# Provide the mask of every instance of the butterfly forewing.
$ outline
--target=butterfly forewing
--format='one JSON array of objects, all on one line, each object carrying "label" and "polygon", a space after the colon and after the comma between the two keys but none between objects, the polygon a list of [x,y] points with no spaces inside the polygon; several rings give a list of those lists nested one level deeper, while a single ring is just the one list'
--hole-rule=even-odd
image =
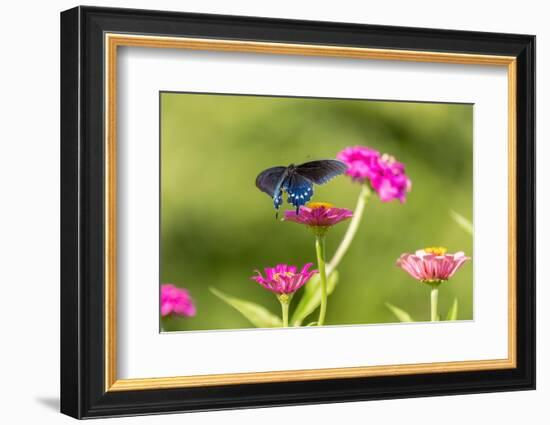
[{"label": "butterfly forewing", "polygon": [[343,173],[347,170],[347,166],[339,160],[317,160],[298,165],[295,172],[305,177],[314,183],[321,185],[326,183],[333,178]]},{"label": "butterfly forewing", "polygon": [[279,194],[274,193],[280,191],[281,186],[284,175],[287,168],[282,166],[276,166],[265,170],[258,175],[256,179],[256,185],[258,189],[272,197]]}]

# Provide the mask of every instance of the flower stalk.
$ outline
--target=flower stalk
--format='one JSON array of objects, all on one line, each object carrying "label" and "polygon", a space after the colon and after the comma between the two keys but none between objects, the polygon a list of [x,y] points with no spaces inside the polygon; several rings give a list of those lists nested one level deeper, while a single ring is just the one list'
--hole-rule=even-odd
[{"label": "flower stalk", "polygon": [[365,207],[371,194],[371,190],[365,181],[361,186],[361,190],[356,205],[353,216],[344,236],[331,260],[328,265],[327,270],[327,275],[330,275],[338,266],[340,262],[347,252],[357,232],[364,212]]},{"label": "flower stalk", "polygon": [[282,311],[282,317],[283,327],[287,329],[289,322],[289,307],[292,296],[287,294],[282,294],[278,296],[278,298],[280,302]]},{"label": "flower stalk", "polygon": [[315,238],[315,244],[318,266],[319,273],[320,277],[321,291],[321,300],[319,316],[317,326],[322,326],[325,320],[327,307],[327,277],[325,261],[325,238],[324,234],[318,233]]},{"label": "flower stalk", "polygon": [[430,301],[431,299],[430,306],[430,320],[433,322],[438,320],[438,293],[439,289],[438,288],[438,284],[434,284],[431,286]]},{"label": "flower stalk", "polygon": [[288,319],[289,303],[281,303],[282,309],[282,313],[283,327],[286,328],[288,327]]},{"label": "flower stalk", "polygon": [[326,317],[328,290],[326,265],[325,242],[325,235],[331,227],[345,220],[350,219],[354,215],[352,211],[344,208],[336,208],[332,204],[324,202],[313,202],[307,204],[307,207],[300,207],[300,211],[285,211],[285,220],[305,225],[312,231],[315,236],[315,247],[319,272],[321,295],[321,300],[319,318],[317,322],[317,326],[323,326]]}]

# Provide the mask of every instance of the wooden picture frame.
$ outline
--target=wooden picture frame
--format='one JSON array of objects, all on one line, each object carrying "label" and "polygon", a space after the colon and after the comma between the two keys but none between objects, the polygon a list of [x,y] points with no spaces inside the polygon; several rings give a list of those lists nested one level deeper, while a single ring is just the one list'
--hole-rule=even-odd
[{"label": "wooden picture frame", "polygon": [[[300,404],[531,389],[535,386],[535,42],[535,36],[285,20],[107,8],[78,7],[61,13],[61,191],[62,195],[61,353],[61,412],[78,418]],[[117,51],[122,46],[222,51],[442,63],[479,64],[508,67],[509,178],[508,205],[509,246],[508,355],[506,359],[361,367],[338,368],[138,379],[117,379],[116,274],[116,129]]]}]

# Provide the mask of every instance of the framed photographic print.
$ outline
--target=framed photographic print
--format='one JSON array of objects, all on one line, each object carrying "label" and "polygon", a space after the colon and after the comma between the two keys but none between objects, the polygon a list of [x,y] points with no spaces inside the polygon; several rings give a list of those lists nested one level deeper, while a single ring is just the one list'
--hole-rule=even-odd
[{"label": "framed photographic print", "polygon": [[61,369],[61,412],[79,418],[532,389],[535,385],[535,267],[534,36],[121,9],[78,7],[61,13],[61,190],[62,194]]}]

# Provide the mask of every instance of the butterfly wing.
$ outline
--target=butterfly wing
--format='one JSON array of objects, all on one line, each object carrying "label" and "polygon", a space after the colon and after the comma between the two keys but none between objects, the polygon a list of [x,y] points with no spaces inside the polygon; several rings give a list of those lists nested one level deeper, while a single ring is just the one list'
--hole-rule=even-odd
[{"label": "butterfly wing", "polygon": [[330,160],[320,160],[308,162],[297,166],[295,172],[315,183],[321,185],[326,183],[333,178],[346,172],[347,166],[341,161],[328,159]]},{"label": "butterfly wing", "polygon": [[310,200],[313,195],[313,185],[311,181],[307,178],[295,172],[293,172],[289,177],[287,182],[284,183],[284,188],[288,195],[287,202],[295,206],[298,214],[300,206],[304,205]]},{"label": "butterfly wing", "polygon": [[276,167],[269,168],[263,171],[257,176],[256,181],[256,186],[258,189],[272,197],[280,190],[282,182],[287,167],[278,166]]},{"label": "butterfly wing", "polygon": [[274,207],[278,212],[278,210],[282,203],[282,191],[285,179],[287,181],[287,167],[277,166],[262,171],[256,178],[256,184],[257,188],[268,195],[273,198]]},{"label": "butterfly wing", "polygon": [[272,197],[275,209],[278,211],[282,203],[283,190],[287,192],[288,196],[287,202],[295,206],[298,214],[300,206],[304,205],[313,197],[313,183],[321,185],[326,183],[333,178],[345,172],[348,167],[343,163],[336,160],[319,160],[305,163],[298,166],[293,169],[281,166],[273,167],[263,171],[256,177],[256,186],[263,192]]}]

